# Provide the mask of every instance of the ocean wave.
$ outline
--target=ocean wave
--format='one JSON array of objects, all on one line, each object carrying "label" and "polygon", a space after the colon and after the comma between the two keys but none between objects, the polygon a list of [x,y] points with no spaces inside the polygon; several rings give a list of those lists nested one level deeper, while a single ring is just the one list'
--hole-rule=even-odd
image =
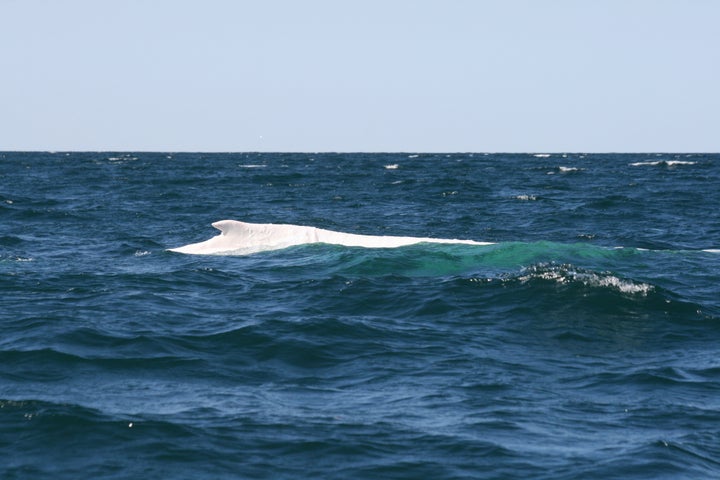
[{"label": "ocean wave", "polygon": [[[17,432],[30,432],[31,437],[35,435],[44,437],[44,441],[57,441],[63,443],[68,439],[62,440],[65,431],[69,428],[76,430],[95,429],[110,425],[119,426],[120,422],[118,417],[104,414],[96,409],[75,404],[54,402],[47,399],[24,399],[0,398],[0,409],[3,413],[3,429]],[[44,442],[37,443],[32,448],[28,442],[26,447],[39,450],[33,453],[38,454],[43,449]],[[20,436],[27,438],[27,433]]]},{"label": "ocean wave", "polygon": [[[627,277],[608,271],[599,271],[582,268],[571,264],[542,263],[529,266],[515,273],[502,274],[495,278],[475,277],[480,284],[492,285],[498,282],[515,294],[515,302],[526,302],[542,310],[557,309],[565,313],[574,308],[593,312],[601,318],[622,318],[627,322],[643,325],[650,319],[661,320],[663,324],[672,325],[667,333],[668,339],[691,340],[697,333],[697,329],[718,328],[718,313],[714,308],[703,305],[688,296],[688,292],[680,294],[656,284]],[[674,328],[680,323],[687,328],[680,330]]]},{"label": "ocean wave", "polygon": [[[60,346],[40,348],[28,350],[0,350],[0,357],[6,365],[7,370],[5,374],[11,377],[45,381],[67,379],[66,368],[74,368],[82,366],[132,370],[141,367],[146,370],[162,370],[176,366],[192,364],[194,360],[190,357],[185,357],[155,350],[148,348],[147,343],[162,344],[166,349],[173,343],[171,339],[164,338],[147,341],[138,340],[128,347],[116,347],[109,343],[102,350],[90,344],[85,345],[82,338],[69,339],[65,334],[66,340],[73,342]],[[40,366],[47,367],[41,370]],[[28,368],[32,365],[36,368]]]},{"label": "ocean wave", "polygon": [[548,175],[553,175],[557,173],[564,174],[568,174],[577,173],[582,171],[586,169],[577,167],[558,166],[547,172]]},{"label": "ocean wave", "polygon": [[596,272],[583,270],[569,264],[562,265],[546,264],[538,264],[524,269],[522,273],[513,279],[523,283],[538,280],[554,282],[558,284],[577,284],[589,287],[607,288],[621,293],[635,295],[646,295],[654,290],[654,286],[646,283],[620,278],[608,272]]},{"label": "ocean wave", "polygon": [[[179,421],[169,422],[161,414],[154,417],[143,414],[113,413],[79,403],[46,399],[6,399],[0,399],[3,424],[0,440],[3,444],[12,438],[14,447],[12,459],[5,459],[1,468],[5,478],[71,478],[76,477],[103,478],[115,476],[118,470],[117,465],[110,458],[143,456],[148,459],[166,465],[161,469],[141,467],[130,464],[122,468],[123,476],[142,477],[151,472],[152,477],[182,478],[187,476],[187,471],[175,470],[164,462],[174,452],[180,459],[184,441],[203,439],[202,431]],[[219,462],[219,457],[207,445],[198,447],[202,452],[190,457],[191,462],[207,462],[209,458]],[[209,471],[215,469],[204,463]],[[82,452],[93,452],[89,456]]]},{"label": "ocean wave", "polygon": [[[572,252],[597,256],[607,256],[612,249],[629,252],[648,251],[642,248],[597,246],[592,244],[567,244],[545,241],[527,243],[519,242],[504,242],[499,244],[493,242],[458,239],[419,237],[407,237],[355,234],[322,229],[308,226],[281,224],[257,224],[227,220],[212,223],[214,227],[220,230],[221,234],[205,241],[169,249],[172,252],[203,255],[239,256],[316,244],[325,244],[376,249],[390,249],[428,244],[433,248],[439,244],[484,247],[482,251],[486,251],[489,246],[491,251],[509,249],[530,251],[538,253],[565,253]],[[626,197],[609,197],[592,205],[593,208],[604,208],[610,203],[625,201]],[[534,195],[522,194],[512,198],[523,201],[534,201],[539,198]],[[457,191],[443,192],[443,195],[455,195]],[[706,249],[705,252],[716,253],[716,249]],[[670,251],[667,249],[655,251]]]},{"label": "ocean wave", "polygon": [[0,246],[10,247],[14,247],[23,243],[24,241],[23,239],[17,236],[13,235],[2,235],[0,238]]},{"label": "ocean wave", "polygon": [[[539,241],[535,242],[504,242],[482,245],[455,243],[418,243],[397,248],[367,248],[319,243],[303,244],[270,251],[258,252],[251,250],[229,252],[229,256],[243,259],[242,268],[247,274],[259,275],[262,279],[275,271],[289,278],[326,278],[333,275],[361,276],[371,278],[389,275],[413,277],[433,276],[437,277],[460,276],[481,272],[494,276],[507,274],[532,265],[576,265],[583,268],[628,272],[649,262],[681,262],[685,260],[696,262],[713,252],[664,249],[654,250],[631,247],[614,247],[585,242],[564,243],[560,242]],[[589,274],[582,271],[569,271],[562,274],[556,270],[543,273],[547,279],[555,278],[558,282],[571,277],[589,284],[604,284],[620,290],[642,292],[648,287],[641,285],[625,285],[619,279]],[[208,266],[230,273],[234,264],[220,259],[227,256],[197,259],[197,267]],[[194,276],[205,276],[200,272]]]},{"label": "ocean wave", "polygon": [[666,166],[670,167],[680,165],[695,165],[698,163],[694,161],[674,160],[660,160],[656,161],[652,161],[634,162],[627,165],[636,167],[640,166]]}]

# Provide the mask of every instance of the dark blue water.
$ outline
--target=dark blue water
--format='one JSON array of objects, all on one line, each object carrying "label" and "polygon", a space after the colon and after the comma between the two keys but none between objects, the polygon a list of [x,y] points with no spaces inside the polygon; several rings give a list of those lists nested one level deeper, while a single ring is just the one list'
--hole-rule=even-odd
[{"label": "dark blue water", "polygon": [[[518,478],[576,479],[719,478],[720,469],[720,155],[284,154],[16,153],[0,153],[0,479],[155,478]],[[308,225],[351,233],[470,239],[497,243],[489,246],[420,244],[390,250],[314,244],[244,256],[193,256],[165,250],[215,236],[211,223],[223,219]]]}]

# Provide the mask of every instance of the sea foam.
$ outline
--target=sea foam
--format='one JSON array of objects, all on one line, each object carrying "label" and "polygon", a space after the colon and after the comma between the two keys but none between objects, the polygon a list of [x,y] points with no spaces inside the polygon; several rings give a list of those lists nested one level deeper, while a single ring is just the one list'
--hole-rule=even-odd
[{"label": "sea foam", "polygon": [[620,278],[608,272],[602,272],[584,271],[571,265],[539,264],[526,268],[517,279],[523,283],[536,279],[551,281],[561,284],[579,283],[588,287],[601,287],[608,288],[626,294],[633,294],[646,295],[655,289],[652,285],[640,282]]}]

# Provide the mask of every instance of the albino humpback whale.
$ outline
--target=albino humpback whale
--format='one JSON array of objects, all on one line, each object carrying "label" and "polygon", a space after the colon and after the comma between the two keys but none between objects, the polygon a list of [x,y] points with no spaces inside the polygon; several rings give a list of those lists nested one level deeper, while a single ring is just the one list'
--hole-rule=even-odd
[{"label": "albino humpback whale", "polygon": [[491,243],[466,240],[388,236],[376,236],[345,233],[322,229],[314,227],[284,224],[256,224],[230,220],[222,220],[211,224],[222,233],[204,242],[195,243],[171,249],[168,251],[190,254],[218,255],[247,254],[279,249],[311,243],[322,243],[371,248],[393,248],[425,242],[438,243],[448,243],[478,245],[487,245]]}]

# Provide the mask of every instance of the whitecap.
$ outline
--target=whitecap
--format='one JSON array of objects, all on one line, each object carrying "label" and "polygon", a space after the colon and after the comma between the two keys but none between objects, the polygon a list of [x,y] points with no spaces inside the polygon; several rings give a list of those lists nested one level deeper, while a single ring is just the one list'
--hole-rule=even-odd
[{"label": "whitecap", "polygon": [[136,257],[140,257],[144,256],[149,255],[152,253],[148,251],[141,251],[139,250],[134,253],[135,258]]},{"label": "whitecap", "polygon": [[575,167],[571,167],[559,166],[558,169],[561,172],[565,173],[570,172],[574,172],[583,170],[583,169]]},{"label": "whitecap", "polygon": [[591,286],[611,287],[623,293],[647,295],[650,292],[654,290],[653,286],[642,282],[637,283],[614,276],[610,275],[606,276],[602,276],[595,274],[590,274],[583,277],[579,278],[584,284]]},{"label": "whitecap", "polygon": [[693,161],[673,160],[666,161],[664,160],[660,160],[658,161],[650,161],[638,162],[630,163],[629,166],[656,166],[661,165],[665,166],[688,165],[694,165],[698,162]]},{"label": "whitecap", "polygon": [[394,170],[399,168],[399,165],[397,164],[391,164],[389,165],[385,165],[384,168],[390,170]]},{"label": "whitecap", "polygon": [[515,199],[523,201],[533,201],[537,200],[537,197],[534,195],[518,195],[514,197]]},{"label": "whitecap", "polygon": [[625,294],[634,294],[645,295],[654,290],[653,286],[649,284],[623,279],[609,273],[599,273],[588,271],[583,271],[575,269],[572,265],[550,266],[542,264],[525,269],[525,274],[517,278],[524,283],[534,279],[539,279],[553,281],[559,284],[564,284],[578,282],[586,286],[593,287],[600,287],[609,288]]},{"label": "whitecap", "polygon": [[537,153],[539,154],[534,154],[533,157],[538,158],[548,158],[552,155],[551,154],[547,154]]},{"label": "whitecap", "polygon": [[625,250],[625,249],[644,252],[651,251],[650,249],[639,247],[630,247],[620,246],[616,246],[611,248],[614,250]]},{"label": "whitecap", "polygon": [[720,253],[720,249],[704,249],[703,252],[712,253]]},{"label": "whitecap", "polygon": [[414,155],[409,155],[408,158],[417,158],[420,156],[417,154],[412,154]]},{"label": "whitecap", "polygon": [[268,166],[265,164],[241,164],[237,166],[240,168],[264,168]]}]

